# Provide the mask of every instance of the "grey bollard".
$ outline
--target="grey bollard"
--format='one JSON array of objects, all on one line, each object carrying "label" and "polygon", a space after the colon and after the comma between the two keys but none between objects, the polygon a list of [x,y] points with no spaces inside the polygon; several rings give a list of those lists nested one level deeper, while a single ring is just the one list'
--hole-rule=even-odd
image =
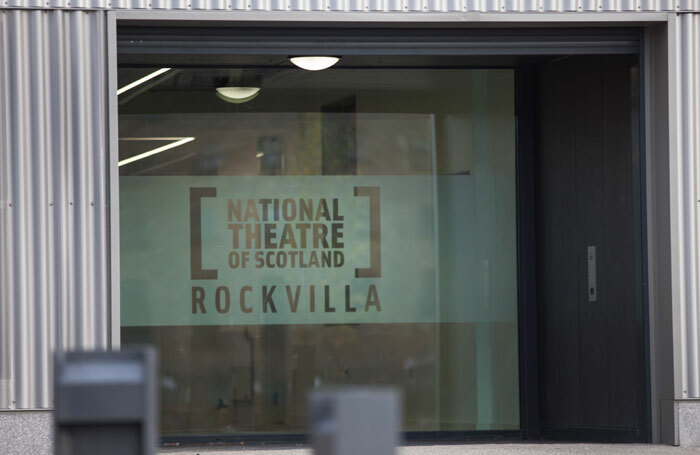
[{"label": "grey bollard", "polygon": [[329,388],[314,390],[310,397],[310,420],[311,442],[315,455],[393,455],[399,442],[399,434],[401,419],[401,403],[398,391],[392,388],[374,388],[348,387],[346,388]]},{"label": "grey bollard", "polygon": [[59,353],[55,354],[54,377],[54,401],[55,451],[56,455],[113,455],[155,455],[159,428],[158,419],[157,361],[155,352],[151,347],[137,350],[117,352],[75,352]]}]

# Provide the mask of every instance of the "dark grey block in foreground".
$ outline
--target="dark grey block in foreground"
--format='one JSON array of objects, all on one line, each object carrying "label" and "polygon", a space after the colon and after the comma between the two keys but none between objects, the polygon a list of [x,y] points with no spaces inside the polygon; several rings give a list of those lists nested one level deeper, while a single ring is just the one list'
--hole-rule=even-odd
[{"label": "dark grey block in foreground", "polygon": [[401,405],[398,391],[390,388],[361,388],[328,388],[314,391],[310,397],[311,440],[315,455],[393,455],[399,442],[399,433],[401,418]]},{"label": "dark grey block in foreground", "polygon": [[147,348],[136,351],[114,352],[74,352],[57,354],[55,360],[55,378],[54,382],[55,404],[54,418],[55,426],[55,449],[57,455],[72,455],[95,454],[148,455],[155,454],[158,428],[157,417],[158,404],[156,383],[157,365],[155,350]]}]

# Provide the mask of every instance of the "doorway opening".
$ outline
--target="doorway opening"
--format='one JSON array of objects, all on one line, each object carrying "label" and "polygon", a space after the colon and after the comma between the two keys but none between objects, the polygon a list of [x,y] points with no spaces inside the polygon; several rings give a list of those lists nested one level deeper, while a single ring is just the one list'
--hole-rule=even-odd
[{"label": "doorway opening", "polygon": [[[121,314],[123,344],[154,344],[160,349],[162,374],[172,387],[161,392],[163,435],[165,441],[295,441],[305,439],[307,393],[315,387],[333,384],[399,385],[404,395],[404,432],[408,441],[512,437],[647,442],[648,425],[643,262],[641,152],[639,124],[639,32],[634,29],[515,30],[295,29],[160,27],[119,27],[119,110]],[[314,72],[294,67],[290,55],[317,55],[321,51],[342,58],[331,68]]]}]

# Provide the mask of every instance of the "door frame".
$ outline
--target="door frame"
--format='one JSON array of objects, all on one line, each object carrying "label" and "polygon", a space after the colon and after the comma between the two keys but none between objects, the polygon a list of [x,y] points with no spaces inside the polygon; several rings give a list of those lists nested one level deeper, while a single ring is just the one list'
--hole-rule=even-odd
[{"label": "door frame", "polygon": [[608,442],[629,442],[652,443],[652,409],[649,314],[647,222],[646,144],[644,32],[640,29],[638,60],[638,138],[639,142],[638,155],[633,157],[633,180],[635,184],[633,199],[640,233],[635,288],[636,311],[635,316],[637,343],[641,346],[636,363],[640,380],[637,396],[637,414],[640,425],[638,433],[621,429],[592,428],[570,429],[543,428],[540,415],[539,346],[537,279],[536,211],[535,166],[537,143],[536,130],[537,84],[534,65],[527,64],[516,67],[516,116],[518,120],[516,134],[517,191],[518,279],[519,346],[521,405],[521,421],[523,438],[533,440],[539,439]]}]

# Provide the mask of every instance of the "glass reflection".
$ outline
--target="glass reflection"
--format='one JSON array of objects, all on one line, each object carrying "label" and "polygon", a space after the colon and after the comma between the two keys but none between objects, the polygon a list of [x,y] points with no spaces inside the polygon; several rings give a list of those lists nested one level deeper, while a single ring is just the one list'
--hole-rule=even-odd
[{"label": "glass reflection", "polygon": [[[152,343],[160,348],[162,374],[175,386],[162,392],[162,430],[164,435],[278,434],[305,432],[307,395],[312,388],[332,384],[383,384],[399,386],[403,393],[405,431],[506,430],[519,429],[516,263],[514,83],[513,70],[355,69],[335,68],[316,73],[285,69],[248,69],[239,77],[260,82],[261,90],[251,101],[236,105],[218,100],[215,88],[225,84],[231,69],[176,69],[120,96],[119,128],[120,161],[148,155],[120,166],[122,344]],[[257,288],[250,293],[255,319],[247,319],[238,300],[241,283],[229,285],[230,307],[220,318],[208,289],[206,323],[194,322],[189,300],[168,299],[166,292],[191,278],[173,272],[181,262],[190,271],[190,237],[172,243],[176,231],[189,235],[189,217],[165,215],[187,213],[187,199],[175,199],[169,191],[143,191],[167,183],[173,187],[212,184],[266,196],[294,187],[296,197],[313,187],[326,189],[329,195],[344,185],[370,182],[381,187],[382,276],[377,280],[382,311],[363,311],[367,287],[353,284],[351,299],[360,311],[344,312],[343,287],[329,291],[336,313],[319,316],[324,305],[322,285],[317,288],[316,313],[308,312],[310,284],[336,280],[336,270],[252,270],[248,276],[252,281],[271,278],[278,286],[277,314],[263,314]],[[367,238],[366,221],[346,216],[344,258],[348,265],[368,262]],[[302,289],[297,317],[286,310],[285,286]],[[155,69],[121,68],[120,87]],[[231,245],[202,246],[204,261]],[[154,154],[146,154],[183,138],[195,138]],[[159,260],[174,265],[170,271],[147,265]],[[213,229],[204,216],[201,230]],[[363,203],[349,196],[342,204]]]}]

